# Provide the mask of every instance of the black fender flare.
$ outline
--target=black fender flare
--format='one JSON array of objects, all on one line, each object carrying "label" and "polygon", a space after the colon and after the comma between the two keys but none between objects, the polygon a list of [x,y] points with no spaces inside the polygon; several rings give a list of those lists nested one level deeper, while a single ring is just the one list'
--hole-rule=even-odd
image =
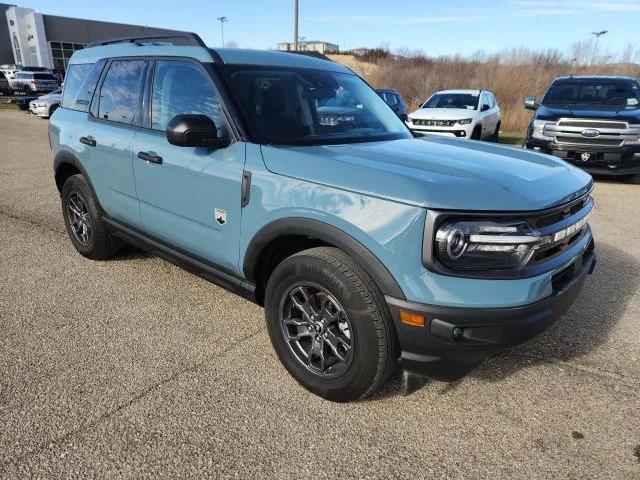
[{"label": "black fender flare", "polygon": [[270,222],[255,233],[246,250],[243,263],[243,271],[246,279],[252,283],[256,282],[256,269],[261,253],[271,242],[281,237],[300,235],[315,238],[342,250],[356,261],[374,281],[383,294],[402,299],[406,299],[399,285],[386,267],[372,252],[356,239],[341,230],[326,223],[320,221],[302,217],[287,217]]}]

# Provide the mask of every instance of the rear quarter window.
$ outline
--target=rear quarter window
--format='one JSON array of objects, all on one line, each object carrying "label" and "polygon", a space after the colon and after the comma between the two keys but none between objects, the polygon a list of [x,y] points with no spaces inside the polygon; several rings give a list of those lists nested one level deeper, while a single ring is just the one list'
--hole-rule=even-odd
[{"label": "rear quarter window", "polygon": [[73,64],[69,66],[65,78],[63,93],[63,97],[61,105],[64,108],[80,111],[87,112],[89,108],[93,94],[102,71],[106,62],[102,61],[93,64]]}]

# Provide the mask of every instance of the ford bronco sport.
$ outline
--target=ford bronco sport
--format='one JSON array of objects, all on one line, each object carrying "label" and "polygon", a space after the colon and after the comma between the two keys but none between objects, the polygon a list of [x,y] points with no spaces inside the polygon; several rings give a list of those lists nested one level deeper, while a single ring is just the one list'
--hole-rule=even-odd
[{"label": "ford bronco sport", "polygon": [[[444,138],[416,139],[378,94],[348,68],[333,62],[281,52],[207,48],[195,34],[171,43],[145,37],[106,42],[75,52],[70,60],[61,106],[49,121],[55,180],[61,195],[62,215],[71,241],[80,254],[97,261],[114,256],[123,241],[143,247],[265,307],[268,334],[283,365],[301,385],[325,398],[340,402],[366,397],[382,385],[399,363],[410,375],[448,380],[461,377],[486,357],[531,338],[555,321],[571,304],[595,264],[594,244],[587,218],[593,207],[591,176],[552,156],[495,145]],[[321,122],[318,112],[328,100],[346,94],[358,100],[349,122]]]},{"label": "ford bronco sport", "polygon": [[640,174],[640,81],[629,77],[593,76],[570,76],[555,79],[538,105],[534,97],[525,99],[525,107],[535,111],[527,132],[526,147],[554,155],[578,166],[593,174],[624,177]]}]

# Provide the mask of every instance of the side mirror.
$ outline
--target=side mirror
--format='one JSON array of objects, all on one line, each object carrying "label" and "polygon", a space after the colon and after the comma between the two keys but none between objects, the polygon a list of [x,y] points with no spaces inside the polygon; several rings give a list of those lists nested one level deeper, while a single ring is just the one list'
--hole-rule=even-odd
[{"label": "side mirror", "polygon": [[483,104],[481,108],[481,111],[488,111],[490,108],[491,107],[487,104]]},{"label": "side mirror", "polygon": [[169,143],[176,146],[187,147],[223,147],[228,145],[228,140],[225,138],[219,138],[217,134],[217,129],[215,123],[208,116],[197,114],[182,114],[176,116],[169,122],[166,132],[166,136]]},{"label": "side mirror", "polygon": [[536,110],[538,107],[538,105],[535,97],[528,97],[525,99],[524,106],[525,108],[531,110]]}]

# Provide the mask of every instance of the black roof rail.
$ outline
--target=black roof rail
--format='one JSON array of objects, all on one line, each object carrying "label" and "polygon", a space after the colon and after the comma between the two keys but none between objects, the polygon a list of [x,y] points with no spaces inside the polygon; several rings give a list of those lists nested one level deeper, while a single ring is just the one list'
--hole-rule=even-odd
[{"label": "black roof rail", "polygon": [[187,40],[191,46],[199,46],[207,49],[206,45],[198,34],[187,32],[182,33],[171,34],[143,35],[122,37],[98,41],[87,44],[86,48],[100,46],[122,43],[133,43],[140,44],[157,40],[180,39]]}]

